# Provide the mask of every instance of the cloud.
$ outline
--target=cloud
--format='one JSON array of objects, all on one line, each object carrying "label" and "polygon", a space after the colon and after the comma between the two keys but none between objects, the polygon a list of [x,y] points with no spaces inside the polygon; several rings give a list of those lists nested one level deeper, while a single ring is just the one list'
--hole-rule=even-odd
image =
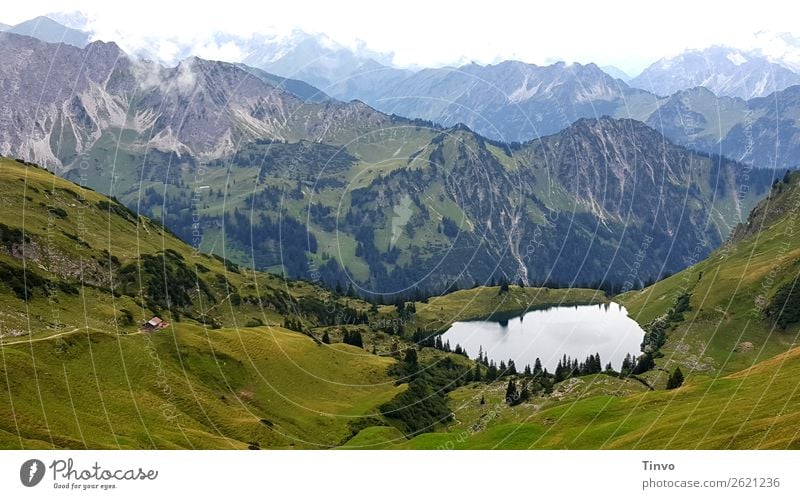
[{"label": "cloud", "polygon": [[[69,0],[72,7],[88,13],[90,28],[98,39],[117,41],[124,50],[134,54],[147,54],[172,64],[193,53],[210,58],[235,60],[241,56],[242,44],[235,40],[249,40],[255,32],[280,37],[297,28],[310,33],[325,33],[333,40],[352,49],[394,54],[394,63],[404,66],[438,66],[466,60],[487,63],[509,58],[540,64],[553,60],[614,65],[633,75],[656,59],[685,50],[723,44],[747,50],[742,34],[765,30],[775,33],[796,31],[796,15],[780,0],[763,0],[751,8],[726,8],[723,15],[716,3],[691,0],[672,0],[668,9],[648,10],[638,0],[618,0],[614,2],[517,2],[510,0],[494,0],[491,5],[423,0],[408,0],[392,11],[382,4],[360,0],[255,3],[244,0],[227,0],[223,7],[212,4],[142,0],[121,10],[118,4],[97,0]],[[4,22],[17,22],[45,12],[63,10],[62,0],[42,0],[35,2],[14,2],[4,6]],[[782,46],[771,40],[763,50],[779,54]],[[237,39],[221,41],[219,33],[226,33]],[[785,52],[790,60],[796,60],[795,52]]]},{"label": "cloud", "polygon": [[221,43],[211,40],[200,41],[191,49],[192,53],[203,59],[216,60],[232,62],[242,62],[247,54],[240,44],[232,40]]},{"label": "cloud", "polygon": [[765,31],[762,31],[755,34],[752,41],[752,45],[759,51],[773,61],[784,65],[792,70],[800,72],[800,39],[788,32],[782,32],[778,33]]}]

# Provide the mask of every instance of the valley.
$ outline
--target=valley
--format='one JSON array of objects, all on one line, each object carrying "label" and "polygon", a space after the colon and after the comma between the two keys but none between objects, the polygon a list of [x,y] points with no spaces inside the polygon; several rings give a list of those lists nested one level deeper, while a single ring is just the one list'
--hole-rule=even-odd
[{"label": "valley", "polygon": [[[796,322],[794,218],[800,197],[800,174],[779,181],[728,241],[708,259],[651,286],[614,297],[642,327],[656,367],[628,377],[581,362],[580,369],[532,374],[470,359],[479,352],[460,353],[461,345],[430,346],[429,341],[455,321],[487,317],[504,310],[510,315],[539,306],[607,302],[603,292],[510,286],[480,287],[398,306],[371,304],[305,283],[247,270],[222,259],[198,253],[154,222],[137,216],[99,194],[63,180],[42,169],[11,160],[0,160],[0,182],[5,210],[25,203],[25,219],[4,217],[2,263],[3,267],[2,373],[4,384],[2,447],[27,448],[443,448],[796,448],[799,443],[794,423],[800,412],[800,399],[791,380],[798,365]],[[666,377],[678,366],[688,374],[682,387],[665,391]],[[165,329],[142,333],[140,324],[157,313],[170,323]],[[778,264],[781,278],[762,294],[754,292],[773,271]],[[529,393],[509,404],[507,386],[512,380]],[[126,287],[132,265],[137,285]],[[147,263],[156,254],[157,267]]]},{"label": "valley", "polygon": [[[462,57],[449,66],[397,65],[392,54],[359,44],[343,45],[321,33],[214,33],[203,47],[175,38],[153,53],[155,38],[133,47],[130,39],[104,40],[84,15],[63,13],[0,26],[0,425],[0,449],[800,449],[800,307],[799,154],[800,73],[791,54],[713,46],[664,56],[630,76],[612,65],[544,59],[538,64],[498,58],[485,64]],[[800,47],[796,38],[782,33],[774,44]]]}]

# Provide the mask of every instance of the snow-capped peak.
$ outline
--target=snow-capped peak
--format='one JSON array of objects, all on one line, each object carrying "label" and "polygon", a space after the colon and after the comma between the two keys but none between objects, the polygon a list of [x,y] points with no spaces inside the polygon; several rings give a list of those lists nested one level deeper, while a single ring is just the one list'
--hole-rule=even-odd
[{"label": "snow-capped peak", "polygon": [[737,51],[730,51],[726,56],[728,60],[736,66],[740,66],[748,61],[748,60],[741,52]]}]

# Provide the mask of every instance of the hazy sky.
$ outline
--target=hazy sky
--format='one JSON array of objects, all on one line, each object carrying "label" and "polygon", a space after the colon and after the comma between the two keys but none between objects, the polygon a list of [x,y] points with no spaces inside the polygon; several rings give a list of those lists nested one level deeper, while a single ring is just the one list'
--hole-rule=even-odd
[{"label": "hazy sky", "polygon": [[675,0],[652,2],[641,0],[574,2],[561,0],[535,1],[484,0],[479,2],[438,2],[434,0],[408,0],[392,2],[346,0],[312,1],[293,0],[263,1],[225,0],[212,7],[200,2],[179,3],[162,0],[140,0],[125,3],[131,7],[120,8],[117,2],[90,0],[32,0],[6,3],[0,14],[0,22],[11,24],[48,12],[83,11],[92,19],[92,26],[100,39],[117,41],[124,48],[131,51],[145,44],[164,43],[157,51],[168,54],[170,42],[197,46],[201,56],[222,58],[234,48],[208,46],[208,34],[217,31],[246,35],[254,32],[277,31],[284,32],[296,28],[311,32],[322,32],[348,46],[361,39],[373,50],[394,53],[396,65],[432,66],[471,61],[489,63],[504,59],[514,59],[540,64],[561,60],[615,65],[632,74],[665,55],[672,55],[686,48],[700,48],[715,44],[724,44],[747,48],[753,45],[753,34],[760,31],[800,33],[798,10],[791,2],[760,0],[738,8],[735,2],[714,2]]}]

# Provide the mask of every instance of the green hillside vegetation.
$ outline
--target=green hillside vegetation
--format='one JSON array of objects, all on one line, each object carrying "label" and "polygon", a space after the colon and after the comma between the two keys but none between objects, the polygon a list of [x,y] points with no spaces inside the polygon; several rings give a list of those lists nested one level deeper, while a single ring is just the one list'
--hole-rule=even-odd
[{"label": "green hillside vegetation", "polygon": [[[483,285],[504,277],[535,286],[619,288],[631,260],[645,237],[653,238],[650,260],[641,263],[639,286],[667,272],[681,271],[685,264],[662,249],[674,245],[679,252],[689,252],[702,241],[701,258],[725,239],[734,225],[764,195],[773,173],[754,169],[746,180],[737,172],[745,168],[726,159],[694,153],[671,144],[653,130],[631,120],[582,120],[554,136],[513,145],[489,141],[460,125],[446,130],[421,122],[392,117],[357,134],[346,127],[320,141],[292,127],[284,141],[263,138],[238,142],[235,153],[204,163],[190,155],[180,157],[155,150],[142,158],[139,144],[145,139],[126,131],[105,134],[86,154],[87,169],[73,165],[61,173],[102,192],[109,192],[113,163],[114,189],[122,203],[164,223],[185,241],[199,236],[202,251],[222,254],[239,264],[306,279],[316,272],[327,285],[356,283],[370,293],[409,296],[415,286],[428,295],[442,294],[449,289],[471,287],[476,280]],[[650,206],[654,196],[664,200],[658,210]],[[745,180],[751,189],[734,200]],[[623,189],[627,182],[636,182],[637,190]],[[651,171],[648,175],[634,177],[633,171]],[[616,148],[602,147],[610,141]]]},{"label": "green hillside vegetation", "polygon": [[28,334],[45,336],[78,328],[89,328],[126,333],[135,332],[141,323],[157,314],[174,323],[187,319],[215,327],[228,326],[241,327],[254,323],[282,325],[287,316],[297,316],[307,327],[334,322],[347,316],[352,321],[363,320],[369,304],[340,297],[329,291],[302,281],[288,281],[273,275],[243,269],[221,257],[204,254],[187,245],[157,223],[133,213],[119,203],[32,166],[26,168],[15,161],[0,159],[0,235],[0,271],[7,290],[20,299],[3,304],[3,335]]},{"label": "green hillside vegetation", "polygon": [[[156,223],[91,190],[83,189],[33,165],[0,159],[0,273],[0,384],[0,447],[11,448],[625,448],[799,448],[800,399],[795,390],[800,368],[800,349],[796,346],[798,249],[794,220],[800,203],[800,174],[787,175],[712,257],[652,286],[616,297],[645,328],[654,369],[629,368],[622,376],[589,358],[550,374],[468,358],[477,354],[435,344],[434,337],[456,320],[509,316],[529,309],[564,304],[607,302],[603,293],[586,289],[561,290],[513,285],[480,286],[421,301],[376,305],[308,283],[256,272],[194,250]],[[141,325],[156,314],[169,322],[167,328],[145,333]],[[685,377],[680,387],[664,389],[678,366]]]},{"label": "green hillside vegetation", "polygon": [[415,307],[416,312],[410,327],[419,327],[426,330],[436,331],[448,327],[452,322],[492,318],[499,319],[511,317],[525,311],[556,306],[602,303],[607,301],[605,294],[598,290],[575,288],[552,289],[539,287],[522,287],[509,284],[507,292],[501,292],[501,286],[480,286],[473,289],[461,290],[428,299],[426,303],[417,303]]},{"label": "green hillside vegetation", "polygon": [[754,209],[746,223],[739,226],[727,243],[705,260],[644,290],[627,293],[617,298],[638,322],[645,325],[663,320],[680,295],[688,296],[688,307],[668,332],[662,358],[656,360],[659,367],[657,383],[666,382],[665,373],[678,365],[695,376],[715,377],[741,370],[797,345],[798,301],[796,287],[800,266],[800,234],[797,230],[797,219],[800,208],[800,174],[794,173],[775,183],[769,196]]},{"label": "green hillside vegetation", "polygon": [[[0,202],[2,206],[0,269],[4,273],[0,294],[0,346],[2,369],[0,447],[161,448],[327,447],[340,444],[352,435],[351,423],[365,417],[383,419],[378,408],[406,390],[387,371],[397,361],[345,344],[324,345],[309,332],[322,324],[366,320],[367,303],[338,296],[314,285],[241,269],[220,258],[198,253],[157,224],[92,191],[82,189],[35,166],[4,159],[0,161]],[[167,329],[143,333],[139,325],[156,314],[169,321]],[[279,327],[288,321],[301,333]]]},{"label": "green hillside vegetation", "polygon": [[[464,384],[475,363],[463,355],[430,348],[415,348],[403,330],[383,330],[382,323],[400,324],[400,313],[391,307],[380,307],[307,283],[244,269],[222,258],[197,252],[158,224],[93,191],[84,189],[32,164],[0,158],[0,187],[3,216],[0,228],[0,269],[4,276],[0,292],[0,348],[4,386],[0,414],[0,448],[323,448],[345,444],[362,429],[382,424],[381,434],[402,431],[406,434],[437,430],[451,418],[446,394]],[[167,328],[145,331],[142,324],[157,314],[168,322]]]},{"label": "green hillside vegetation", "polygon": [[[800,240],[795,226],[800,206],[800,173],[794,173],[775,183],[769,196],[754,209],[747,223],[739,226],[726,244],[707,259],[648,288],[615,297],[648,332],[664,331],[662,345],[652,351],[656,367],[642,374],[640,379],[619,379],[603,374],[571,378],[555,385],[552,395],[535,395],[529,402],[511,407],[504,403],[505,382],[467,385],[452,392],[449,401],[455,419],[442,432],[419,435],[409,440],[388,438],[381,443],[374,429],[357,438],[372,447],[413,448],[514,448],[594,449],[599,448],[673,448],[800,449],[800,398],[796,380],[800,373],[800,349],[797,345],[798,307],[797,279],[800,272]],[[681,387],[670,390],[664,389],[677,366],[686,377]]]},{"label": "green hillside vegetation", "polygon": [[409,441],[389,444],[401,448],[534,449],[800,449],[800,401],[796,380],[800,373],[800,348],[795,348],[744,371],[715,379],[696,378],[686,386],[670,391],[663,390],[619,397],[613,394],[593,396],[542,407],[507,408],[502,402],[502,397],[486,395],[486,405],[479,406],[473,395],[466,403],[467,407],[485,407],[477,418],[462,420],[460,424],[451,426],[448,432],[421,435]]},{"label": "green hillside vegetation", "polygon": [[334,446],[350,435],[349,424],[362,416],[378,416],[377,407],[405,389],[385,374],[393,359],[369,355],[347,345],[318,346],[306,336],[279,328],[220,329],[211,331],[195,325],[181,324],[167,331],[121,335],[81,331],[50,341],[2,346],[3,356],[2,424],[0,448],[244,448],[251,444],[264,448],[312,448]]}]

